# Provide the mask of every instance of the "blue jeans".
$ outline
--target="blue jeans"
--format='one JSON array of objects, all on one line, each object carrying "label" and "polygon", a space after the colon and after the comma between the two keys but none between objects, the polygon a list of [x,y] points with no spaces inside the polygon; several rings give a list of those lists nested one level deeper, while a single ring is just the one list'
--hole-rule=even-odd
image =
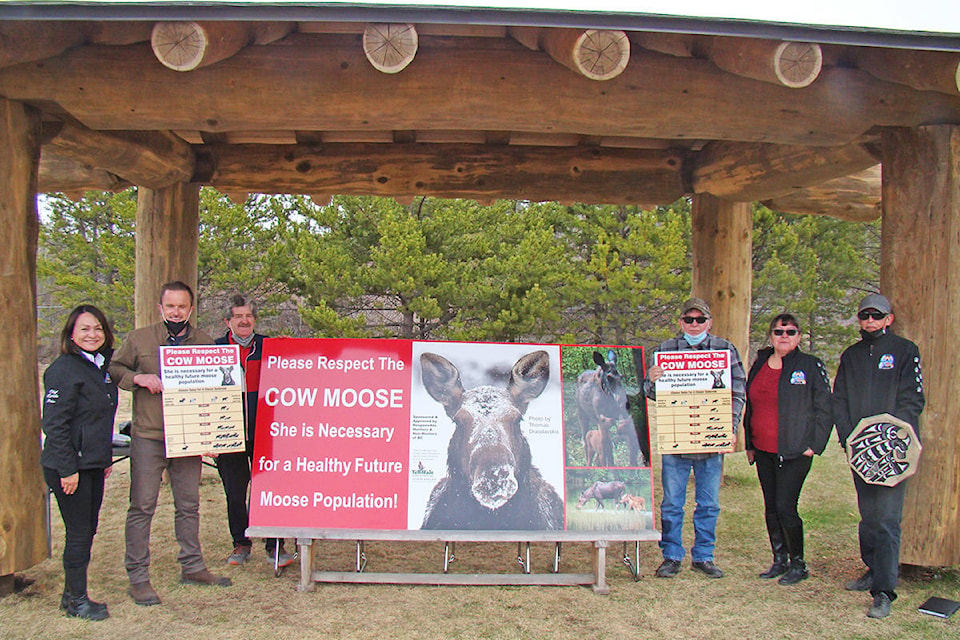
[{"label": "blue jeans", "polygon": [[682,532],[687,487],[691,470],[694,474],[696,507],[693,516],[695,541],[690,553],[694,562],[713,561],[716,538],[716,526],[720,510],[719,503],[719,490],[722,478],[723,456],[718,454],[702,459],[692,459],[666,453],[662,458],[662,474],[663,498],[661,504],[661,537],[660,546],[664,559],[681,561],[685,555]]}]

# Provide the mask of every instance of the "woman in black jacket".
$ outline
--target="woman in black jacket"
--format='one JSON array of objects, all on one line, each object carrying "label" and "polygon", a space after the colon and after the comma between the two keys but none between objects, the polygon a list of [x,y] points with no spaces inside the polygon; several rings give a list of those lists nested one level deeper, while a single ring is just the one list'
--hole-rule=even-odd
[{"label": "woman in black jacket", "polygon": [[823,361],[799,350],[800,332],[798,320],[791,314],[779,314],[771,321],[768,337],[772,347],[761,349],[748,375],[746,408],[743,422],[747,457],[750,464],[756,464],[764,499],[765,519],[774,558],[772,566],[759,577],[770,579],[780,575],[779,584],[794,584],[809,577],[803,557],[803,523],[798,513],[799,496],[814,454],[820,455],[826,446],[832,425],[830,386]]},{"label": "woman in black jacket", "polygon": [[65,586],[60,605],[69,616],[102,621],[109,616],[106,604],[91,601],[87,594],[87,569],[103,496],[105,478],[110,474],[112,458],[112,438],[117,401],[117,388],[107,371],[113,344],[113,336],[107,320],[99,309],[90,305],[81,305],[72,311],[61,333],[60,355],[44,372],[43,429],[45,436],[41,459],[45,481],[56,497],[65,527],[65,544],[62,558],[65,574]]}]

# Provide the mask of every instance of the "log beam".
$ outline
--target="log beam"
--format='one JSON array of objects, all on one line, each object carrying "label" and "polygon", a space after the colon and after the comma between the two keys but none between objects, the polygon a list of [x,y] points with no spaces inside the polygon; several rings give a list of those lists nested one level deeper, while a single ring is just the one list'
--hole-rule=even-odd
[{"label": "log beam", "polygon": [[85,43],[88,39],[85,24],[78,22],[18,21],[0,21],[0,67],[5,67],[25,62],[40,60],[58,55],[70,48]]},{"label": "log beam", "polygon": [[199,186],[195,184],[181,183],[159,190],[139,188],[136,227],[135,266],[135,317],[136,327],[146,326],[160,320],[157,309],[160,287],[167,282],[179,279],[191,286],[196,294],[198,273],[199,201]]},{"label": "log beam", "polygon": [[81,164],[105,170],[135,184],[155,189],[163,188],[179,182],[188,182],[194,173],[195,161],[191,147],[174,133],[167,131],[141,131],[107,132],[92,131],[81,125],[67,122],[63,124],[59,131],[47,144],[60,156],[71,159]]},{"label": "log beam", "polygon": [[107,171],[80,163],[72,159],[61,156],[49,147],[42,150],[40,160],[38,182],[38,193],[63,192],[72,198],[89,190],[104,191],[119,191],[132,185],[130,183]]},{"label": "log beam", "polygon": [[0,235],[5,243],[0,255],[0,313],[5,327],[0,334],[0,348],[10,366],[0,368],[0,472],[0,577],[11,576],[44,560],[48,553],[47,517],[48,513],[47,492],[39,464],[41,432],[37,368],[36,261],[39,225],[36,207],[36,185],[40,146],[40,120],[38,112],[22,104],[0,99]]},{"label": "log beam", "polygon": [[253,36],[251,30],[246,24],[238,22],[206,22],[184,21],[182,22],[159,22],[154,25],[151,36],[151,46],[156,57],[165,67],[179,72],[191,71],[214,64],[233,55],[252,41]]},{"label": "log beam", "polygon": [[772,210],[784,213],[799,214],[825,215],[849,221],[862,222],[878,219],[881,214],[881,168],[879,164],[868,169],[848,176],[827,181],[818,185],[799,190],[761,202]]},{"label": "log beam", "polygon": [[953,334],[953,320],[960,314],[960,127],[947,126],[889,130],[883,134],[883,201],[881,291],[891,299],[898,332],[917,343],[921,353],[926,400],[919,427],[924,447],[917,473],[909,479],[903,513],[901,563],[922,566],[952,566],[960,564],[960,471],[957,461],[960,451],[960,400],[956,393],[956,381],[960,375],[960,362],[944,344],[944,337]]},{"label": "log beam", "polygon": [[372,75],[361,48],[329,36],[329,46],[290,46],[278,44],[246,48],[215,66],[184,74],[173,74],[156,63],[148,46],[79,47],[53,59],[0,70],[0,94],[16,100],[57,103],[91,129],[234,131],[239,130],[412,130],[543,131],[545,113],[552,133],[674,139],[735,140],[808,145],[838,145],[852,142],[873,126],[915,126],[927,123],[960,123],[960,100],[879,81],[859,70],[825,68],[817,82],[801,92],[726,74],[707,61],[634,51],[631,64],[613,81],[598,83],[570,74],[535,52],[490,46],[491,39],[476,38],[459,47],[456,57],[440,48],[418,50],[417,62],[399,76]]},{"label": "log beam", "polygon": [[516,40],[531,50],[543,50],[553,59],[566,67],[591,80],[609,80],[620,75],[627,66],[630,56],[630,42],[625,32],[617,30],[580,29],[554,29],[530,27],[511,27],[507,32]]},{"label": "log beam", "polygon": [[928,90],[936,91],[953,96],[960,94],[960,53],[931,51],[901,50],[862,47],[849,49],[849,54],[859,68],[879,79],[908,86],[921,91]]},{"label": "log beam", "polygon": [[808,187],[864,170],[876,164],[878,159],[869,145],[858,143],[835,147],[815,147],[750,143],[716,142],[707,145],[692,161],[692,185],[694,193],[708,193],[731,201],[746,202],[768,199],[788,194],[797,189]]},{"label": "log beam", "polygon": [[271,191],[289,193],[340,193],[357,195],[408,196],[424,195],[447,198],[551,200],[617,204],[642,202],[664,204],[673,202],[684,193],[680,172],[682,164],[680,154],[661,151],[594,148],[541,148],[477,145],[435,145],[414,143],[389,145],[335,144],[313,146],[228,145],[206,147],[193,180],[223,190]]},{"label": "log beam", "polygon": [[720,68],[736,75],[796,89],[807,87],[817,79],[822,69],[823,56],[820,46],[814,43],[792,42],[745,38],[716,37],[710,43],[707,50],[707,57]]}]

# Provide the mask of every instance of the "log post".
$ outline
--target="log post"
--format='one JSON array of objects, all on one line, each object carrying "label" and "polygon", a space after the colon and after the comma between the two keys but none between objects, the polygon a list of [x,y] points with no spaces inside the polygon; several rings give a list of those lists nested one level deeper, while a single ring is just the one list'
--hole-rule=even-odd
[{"label": "log post", "polygon": [[28,568],[44,560],[48,554],[47,518],[48,514],[47,492],[39,464],[40,446],[40,416],[37,368],[36,261],[39,225],[36,206],[36,188],[40,149],[40,113],[20,103],[0,99],[0,233],[5,241],[0,256],[0,313],[5,327],[0,334],[0,348],[9,366],[0,367],[0,521],[0,585],[12,583],[14,573]]},{"label": "log post", "polygon": [[[708,301],[714,320],[711,332],[732,342],[737,348],[745,365],[749,359],[749,338],[752,285],[752,209],[750,203],[738,203],[726,201],[707,194],[693,196],[692,204],[692,294]],[[738,443],[738,450],[742,449],[742,437]]]},{"label": "log post", "polygon": [[[199,224],[199,185],[191,183],[180,183],[167,188],[158,190],[142,188],[138,189],[138,203],[136,224],[135,309],[135,327],[145,326],[159,321],[157,308],[160,287],[165,283],[174,280],[181,280],[197,291],[198,268],[197,264]],[[196,316],[190,320],[195,324]]]},{"label": "log post", "polygon": [[392,74],[400,72],[412,62],[418,49],[418,34],[413,24],[387,24],[373,23],[366,26],[362,40],[363,49],[367,59],[374,68],[384,73]]},{"label": "log post", "polygon": [[890,298],[895,316],[895,330],[918,344],[921,354],[925,384],[926,406],[918,425],[924,448],[916,476],[909,478],[903,516],[901,563],[924,566],[952,566],[960,563],[960,467],[957,463],[960,447],[960,401],[955,390],[960,364],[949,346],[953,332],[953,322],[960,312],[960,126],[932,126],[928,127],[891,129],[883,133],[881,291]]}]

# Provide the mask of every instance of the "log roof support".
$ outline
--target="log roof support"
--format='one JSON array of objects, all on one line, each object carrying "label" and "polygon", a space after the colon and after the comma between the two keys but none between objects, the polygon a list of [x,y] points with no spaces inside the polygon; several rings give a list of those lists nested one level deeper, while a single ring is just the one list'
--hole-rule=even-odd
[{"label": "log roof support", "polygon": [[135,246],[135,327],[142,327],[159,321],[157,308],[160,288],[166,282],[177,280],[185,282],[196,292],[198,275],[199,201],[199,186],[195,184],[179,183],[163,189],[138,188]]},{"label": "log roof support", "polygon": [[42,150],[40,160],[37,191],[41,193],[62,192],[75,201],[80,199],[87,190],[110,191],[119,191],[133,184],[105,170],[81,163],[73,159],[58,155],[55,150],[48,146]]},{"label": "log roof support", "polygon": [[153,131],[100,132],[91,130],[79,124],[67,122],[63,124],[47,144],[59,157],[71,159],[80,164],[99,168],[114,174],[129,182],[151,188],[163,188],[179,182],[189,181],[194,172],[194,155],[190,145],[171,132]]},{"label": "log roof support", "polygon": [[876,164],[879,159],[870,144],[857,143],[835,147],[815,147],[753,143],[717,142],[707,145],[692,161],[692,185],[694,193],[708,193],[732,201],[749,202],[768,199],[788,194],[797,189],[816,185],[866,169]]},{"label": "log roof support", "polygon": [[39,463],[41,434],[37,361],[36,264],[39,225],[36,207],[37,168],[40,150],[40,112],[22,104],[0,98],[0,235],[5,245],[0,254],[0,313],[5,327],[0,334],[0,348],[10,365],[0,368],[0,473],[0,530],[0,581],[47,558],[47,493]]},{"label": "log roof support", "polygon": [[327,144],[313,147],[276,145],[210,145],[198,159],[198,170],[193,180],[226,191],[242,190],[295,193],[346,193],[362,195],[455,197],[477,199],[513,198],[540,201],[667,204],[684,194],[681,154],[656,150],[630,150],[599,148],[493,147],[486,145],[437,145],[412,143],[387,145]]},{"label": "log roof support", "polygon": [[156,58],[166,67],[179,72],[191,71],[213,64],[233,55],[251,42],[253,36],[251,30],[245,23],[235,22],[186,22],[158,22],[154,25],[151,36],[151,46]]},{"label": "log roof support", "polygon": [[418,36],[416,28],[411,24],[383,24],[373,23],[366,26],[362,40],[364,53],[372,66],[381,72],[391,74],[400,72],[412,62],[418,49]]},{"label": "log roof support", "polygon": [[516,40],[531,50],[543,50],[553,59],[564,66],[589,79],[596,80],[609,80],[620,75],[629,63],[630,55],[630,42],[625,32],[617,30],[579,29],[550,29],[534,27],[510,27],[507,32]]},{"label": "log roof support", "polygon": [[153,63],[150,47],[81,47],[49,60],[0,69],[0,94],[16,100],[57,103],[91,129],[232,131],[243,130],[405,130],[544,131],[543,114],[550,113],[549,132],[596,136],[626,136],[683,140],[732,140],[811,145],[834,145],[851,143],[873,126],[913,126],[933,122],[960,122],[960,100],[878,81],[860,70],[826,69],[816,83],[800,92],[727,74],[705,61],[638,52],[620,77],[602,84],[575,77],[535,52],[486,46],[487,39],[472,39],[469,55],[450,57],[441,49],[419,49],[416,62],[403,73],[404,82],[385,90],[381,75],[367,73],[368,63],[359,47],[344,44],[312,47],[272,45],[248,47],[218,65],[185,74],[174,74]]},{"label": "log roof support", "polygon": [[827,181],[815,186],[795,190],[787,194],[762,201],[762,204],[773,210],[785,213],[801,214],[827,215],[840,219],[858,222],[874,220],[881,216],[881,166],[878,164],[861,172]]},{"label": "log roof support", "polygon": [[960,465],[956,464],[960,451],[960,403],[957,399],[956,382],[960,374],[960,362],[946,344],[954,330],[954,319],[960,315],[960,126],[891,129],[883,134],[883,210],[880,290],[891,300],[896,321],[895,330],[918,344],[921,356],[926,404],[918,426],[925,447],[915,476],[908,481],[903,511],[903,531],[900,562],[926,566],[952,566],[960,563]]},{"label": "log roof support", "polygon": [[954,96],[960,95],[960,53],[930,51],[896,50],[865,47],[851,49],[850,54],[858,67],[880,79],[908,86],[921,91],[931,90]]}]

